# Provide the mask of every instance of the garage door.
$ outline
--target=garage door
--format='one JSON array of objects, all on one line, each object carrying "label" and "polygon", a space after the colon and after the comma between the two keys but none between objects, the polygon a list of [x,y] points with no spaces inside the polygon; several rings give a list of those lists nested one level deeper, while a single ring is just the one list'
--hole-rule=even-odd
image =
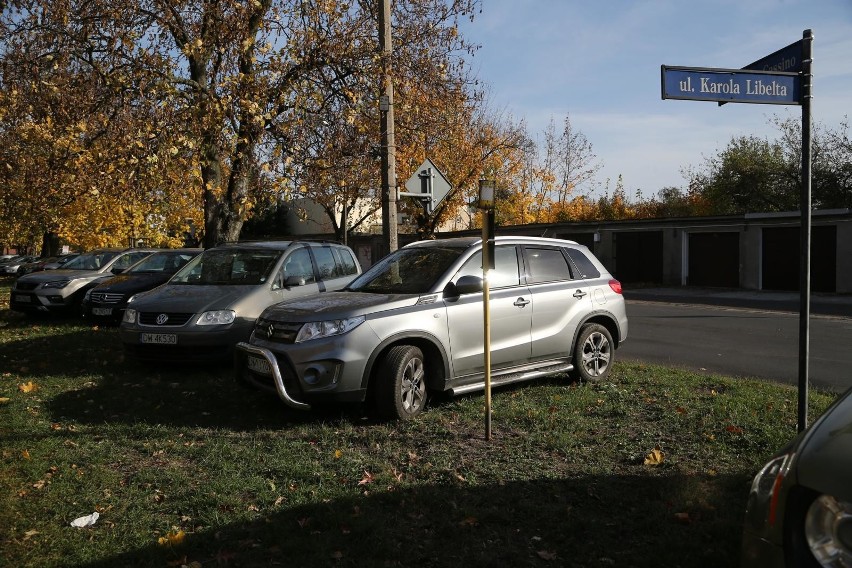
[{"label": "garage door", "polygon": [[[768,290],[799,291],[800,241],[800,231],[798,227],[763,228],[762,265],[763,289]],[[816,292],[836,292],[836,226],[817,226],[812,228],[811,237],[811,291]]]},{"label": "garage door", "polygon": [[622,282],[631,283],[647,283],[658,284],[663,282],[663,231],[642,231],[640,232],[618,232],[613,235],[615,246],[615,271],[614,276]]},{"label": "garage door", "polygon": [[712,232],[710,233],[689,233],[688,240],[688,284],[692,286],[723,287],[740,287],[739,268],[740,264],[739,241],[739,232]]}]

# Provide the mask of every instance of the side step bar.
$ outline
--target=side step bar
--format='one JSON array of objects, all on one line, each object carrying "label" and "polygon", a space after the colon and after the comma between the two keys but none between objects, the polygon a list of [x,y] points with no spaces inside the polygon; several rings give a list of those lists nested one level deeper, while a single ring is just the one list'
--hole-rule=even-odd
[{"label": "side step bar", "polygon": [[[492,387],[501,386],[518,382],[526,381],[563,372],[573,371],[574,367],[571,363],[563,363],[546,367],[525,371],[511,372],[493,377],[491,383]],[[485,382],[483,381],[449,389],[450,393],[455,396],[485,389]]]}]

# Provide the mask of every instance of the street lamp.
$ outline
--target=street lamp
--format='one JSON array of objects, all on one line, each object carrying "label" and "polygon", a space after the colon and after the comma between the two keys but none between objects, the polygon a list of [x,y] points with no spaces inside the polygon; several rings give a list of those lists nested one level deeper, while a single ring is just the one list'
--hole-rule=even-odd
[{"label": "street lamp", "polygon": [[482,259],[483,281],[483,346],[485,385],[485,440],[491,440],[491,356],[489,287],[488,280],[488,269],[494,267],[494,261],[493,257],[495,188],[495,180],[479,179],[479,196],[478,207],[483,210],[482,221]]}]

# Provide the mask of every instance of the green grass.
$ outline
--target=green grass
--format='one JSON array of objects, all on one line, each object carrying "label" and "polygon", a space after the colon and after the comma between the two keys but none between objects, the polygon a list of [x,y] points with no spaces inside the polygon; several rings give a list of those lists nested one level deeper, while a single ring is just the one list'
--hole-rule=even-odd
[{"label": "green grass", "polygon": [[[0,398],[0,437],[0,565],[17,566],[662,566],[738,566],[741,521],[752,475],[768,456],[795,435],[796,390],[760,381],[708,375],[648,365],[617,363],[611,378],[602,384],[578,385],[561,376],[494,392],[492,441],[485,441],[482,395],[436,402],[420,419],[409,423],[376,423],[352,408],[309,414],[288,410],[273,396],[237,386],[226,369],[189,367],[175,369],[138,366],[124,359],[115,328],[94,328],[74,319],[30,318],[8,311],[8,282],[0,288]],[[832,393],[811,392],[811,413],[815,417],[836,397]],[[101,515],[93,528],[71,528],[71,520],[96,511]],[[647,466],[645,459],[654,448],[662,451],[662,463]]]}]

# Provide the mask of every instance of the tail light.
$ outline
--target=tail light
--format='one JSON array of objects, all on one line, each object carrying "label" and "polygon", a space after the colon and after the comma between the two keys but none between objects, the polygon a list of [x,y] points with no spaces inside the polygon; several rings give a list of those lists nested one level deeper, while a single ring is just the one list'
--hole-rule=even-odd
[{"label": "tail light", "polygon": [[613,279],[611,279],[608,284],[613,291],[618,294],[622,294],[622,287],[621,283],[617,280]]}]

